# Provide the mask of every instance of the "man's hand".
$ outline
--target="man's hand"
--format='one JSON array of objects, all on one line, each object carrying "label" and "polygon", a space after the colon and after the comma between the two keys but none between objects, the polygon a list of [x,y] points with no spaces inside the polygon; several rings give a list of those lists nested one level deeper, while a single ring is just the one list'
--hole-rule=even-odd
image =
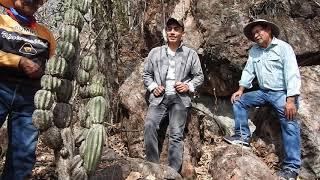
[{"label": "man's hand", "polygon": [[287,119],[292,120],[295,116],[297,112],[297,109],[295,103],[295,97],[287,97],[287,99],[285,107],[285,114],[287,118]]},{"label": "man's hand", "polygon": [[21,57],[19,64],[19,67],[25,72],[27,76],[34,79],[35,78],[39,78],[43,75],[43,71],[41,67],[36,63],[29,59],[24,57]]},{"label": "man's hand", "polygon": [[232,105],[235,101],[239,100],[243,93],[244,89],[245,88],[241,87],[237,90],[239,91],[236,91],[236,92],[232,94],[231,99],[231,101]]},{"label": "man's hand", "polygon": [[176,82],[175,86],[174,86],[177,92],[182,93],[188,92],[189,90],[189,86],[187,84],[180,82]]},{"label": "man's hand", "polygon": [[163,86],[159,86],[157,87],[152,91],[155,96],[157,97],[161,95],[162,95],[163,91],[164,93],[165,88]]}]

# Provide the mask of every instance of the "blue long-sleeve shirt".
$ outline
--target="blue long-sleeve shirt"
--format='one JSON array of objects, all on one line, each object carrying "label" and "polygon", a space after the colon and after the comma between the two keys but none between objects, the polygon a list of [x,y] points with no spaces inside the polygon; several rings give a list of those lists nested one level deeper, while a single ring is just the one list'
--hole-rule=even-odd
[{"label": "blue long-sleeve shirt", "polygon": [[300,95],[301,79],[297,62],[296,57],[292,48],[289,44],[283,41],[276,38],[274,38],[270,44],[267,48],[263,48],[256,44],[250,49],[249,53],[249,57],[246,65],[242,73],[241,80],[239,81],[239,85],[248,88],[252,88],[252,81],[256,76],[258,81],[260,89],[278,90],[286,90],[287,94],[287,97],[296,95]]}]

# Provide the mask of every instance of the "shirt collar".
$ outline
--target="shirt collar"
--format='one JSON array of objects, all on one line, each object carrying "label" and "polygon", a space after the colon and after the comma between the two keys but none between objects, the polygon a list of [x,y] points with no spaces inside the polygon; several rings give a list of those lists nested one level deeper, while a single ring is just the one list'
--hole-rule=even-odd
[{"label": "shirt collar", "polygon": [[[180,46],[179,44],[179,47],[178,47],[176,52],[179,52],[177,51],[183,48],[181,47],[185,45],[184,44],[181,40]],[[167,50],[169,47],[168,48],[168,43],[166,43],[165,46],[166,52]]]},{"label": "shirt collar", "polygon": [[279,41],[280,40],[275,37],[274,36],[271,42],[267,48],[265,49],[269,49],[276,46],[277,44],[278,46]]},{"label": "shirt collar", "polygon": [[275,37],[274,36],[271,42],[268,46],[267,48],[264,48],[260,46],[259,46],[256,42],[254,46],[256,46],[256,48],[265,49],[266,50],[274,47],[279,44],[279,39],[278,39]]},{"label": "shirt collar", "polygon": [[280,40],[275,37],[274,36],[270,44],[277,45],[278,45],[279,41]]}]

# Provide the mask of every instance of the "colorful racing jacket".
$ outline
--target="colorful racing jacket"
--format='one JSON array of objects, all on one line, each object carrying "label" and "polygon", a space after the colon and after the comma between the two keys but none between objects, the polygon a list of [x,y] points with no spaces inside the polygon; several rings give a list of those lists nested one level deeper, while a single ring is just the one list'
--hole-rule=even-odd
[{"label": "colorful racing jacket", "polygon": [[[23,26],[10,16],[8,15],[0,15],[0,77],[9,77],[16,78],[24,80],[35,81],[27,77],[27,76],[23,71],[19,69],[19,63],[22,56],[27,58],[37,63],[44,69],[45,63],[50,57],[54,55],[56,46],[56,42],[52,33],[48,29],[38,23],[37,22],[33,28]],[[0,0],[0,3],[6,7],[3,3],[6,0]]]}]

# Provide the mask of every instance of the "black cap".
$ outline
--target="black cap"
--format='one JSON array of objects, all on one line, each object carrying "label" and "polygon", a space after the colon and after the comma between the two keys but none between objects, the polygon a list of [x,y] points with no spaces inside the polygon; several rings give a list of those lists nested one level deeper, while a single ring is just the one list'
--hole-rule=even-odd
[{"label": "black cap", "polygon": [[184,25],[182,20],[178,20],[174,18],[169,18],[166,23],[166,27],[167,26],[174,24],[181,26],[183,29],[184,27]]},{"label": "black cap", "polygon": [[24,0],[26,3],[36,5],[37,4],[41,4],[45,3],[46,0]]}]

